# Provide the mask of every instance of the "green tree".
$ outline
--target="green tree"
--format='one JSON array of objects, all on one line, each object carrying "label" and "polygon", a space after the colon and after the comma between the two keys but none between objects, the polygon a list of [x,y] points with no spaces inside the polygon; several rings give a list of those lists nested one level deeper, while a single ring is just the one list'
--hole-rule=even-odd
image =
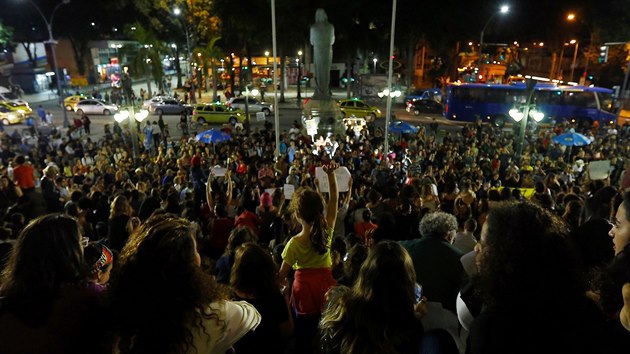
[{"label": "green tree", "polygon": [[0,47],[9,47],[12,45],[13,29],[10,27],[4,25],[1,19],[0,20]]},{"label": "green tree", "polygon": [[131,74],[136,77],[146,77],[149,95],[152,97],[151,80],[155,80],[158,84],[160,90],[164,89],[163,85],[164,69],[162,63],[162,53],[168,53],[168,47],[161,41],[157,39],[153,33],[138,23],[129,28],[132,28],[126,31],[126,35],[138,43],[137,45],[127,46],[123,47],[123,51],[133,58],[130,64]]}]

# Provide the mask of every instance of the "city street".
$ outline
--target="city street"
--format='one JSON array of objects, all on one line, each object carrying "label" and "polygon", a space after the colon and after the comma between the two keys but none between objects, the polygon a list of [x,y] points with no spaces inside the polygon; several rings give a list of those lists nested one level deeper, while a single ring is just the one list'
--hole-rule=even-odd
[{"label": "city street", "polygon": [[[429,124],[435,118],[439,124],[441,130],[450,131],[457,131],[462,123],[449,121],[438,114],[422,114],[416,116],[405,111],[401,103],[393,103],[392,111],[395,119],[403,120],[416,125]],[[37,115],[37,108],[41,105],[46,111],[50,111],[53,115],[53,122],[56,127],[63,130],[63,111],[52,94],[43,93],[36,95],[28,95],[24,98],[29,102],[33,112],[32,116],[39,122]],[[279,113],[280,129],[287,132],[294,121],[301,121],[301,112],[297,105],[296,91],[294,87],[289,87],[285,93],[286,103],[279,103]],[[89,115],[91,122],[91,137],[98,139],[103,136],[105,124],[109,124],[111,129],[115,121],[113,115],[106,116],[102,115]],[[163,118],[171,136],[177,140],[183,133],[176,127],[180,120],[180,115],[168,115],[164,114]],[[4,127],[6,132],[11,135],[15,130],[21,132],[29,127],[25,124],[16,124]],[[252,129],[263,127],[265,121],[257,121],[254,113],[250,112]],[[207,102],[211,100],[212,91],[203,93],[198,102]],[[333,92],[335,100],[347,97],[345,91],[338,90]],[[78,116],[74,111],[68,111],[67,116],[70,123]],[[133,90],[137,92],[142,88],[146,90],[146,83],[136,83]],[[384,129],[385,119],[376,119],[376,126]],[[145,121],[157,121],[158,115],[149,115]],[[383,104],[378,106],[383,113],[386,109],[384,99]],[[273,95],[267,94],[266,101],[273,101]],[[265,119],[273,123],[274,115],[272,114]],[[220,127],[220,124],[208,124],[208,128]],[[102,89],[99,93],[104,94],[108,89]],[[120,123],[124,128],[127,122]]]}]

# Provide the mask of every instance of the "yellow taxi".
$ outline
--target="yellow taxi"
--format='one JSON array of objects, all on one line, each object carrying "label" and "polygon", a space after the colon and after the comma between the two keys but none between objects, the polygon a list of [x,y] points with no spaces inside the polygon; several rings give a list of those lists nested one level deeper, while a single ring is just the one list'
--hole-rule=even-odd
[{"label": "yellow taxi", "polygon": [[64,106],[67,111],[74,111],[75,108],[77,103],[83,100],[91,98],[90,96],[82,95],[75,95],[67,97],[64,100]]},{"label": "yellow taxi", "polygon": [[372,122],[377,118],[382,118],[383,116],[381,110],[377,107],[369,105],[359,99],[356,98],[352,99],[347,99],[339,100],[338,103],[340,109],[342,113],[343,117],[350,117],[352,116],[361,118],[365,118],[368,122]]},{"label": "yellow taxi", "polygon": [[28,104],[29,103],[20,103],[13,101],[0,101],[0,107],[3,107],[13,112],[24,115],[28,115],[32,113],[32,110]]},{"label": "yellow taxi", "polygon": [[11,110],[2,105],[0,105],[0,124],[7,126],[7,125],[23,123],[25,122],[25,116],[23,113],[19,113]]},{"label": "yellow taxi", "polygon": [[228,123],[233,125],[237,123],[242,123],[245,119],[245,114],[242,110],[233,108],[219,102],[213,103],[199,104],[195,105],[192,114],[192,120],[200,124],[209,123]]}]

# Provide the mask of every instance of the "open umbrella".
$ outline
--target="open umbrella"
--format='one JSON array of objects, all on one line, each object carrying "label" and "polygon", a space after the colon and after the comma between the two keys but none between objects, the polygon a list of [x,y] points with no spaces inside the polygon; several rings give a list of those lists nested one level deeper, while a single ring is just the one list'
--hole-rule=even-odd
[{"label": "open umbrella", "polygon": [[589,145],[592,141],[591,139],[579,133],[572,132],[568,132],[554,137],[552,138],[552,142],[567,146],[582,146]]},{"label": "open umbrella", "polygon": [[404,134],[414,134],[418,132],[418,127],[404,121],[392,121],[389,125],[389,130],[391,133]]},{"label": "open umbrella", "polygon": [[195,136],[195,141],[206,143],[216,143],[226,141],[230,139],[230,134],[219,130],[211,129],[200,133]]}]

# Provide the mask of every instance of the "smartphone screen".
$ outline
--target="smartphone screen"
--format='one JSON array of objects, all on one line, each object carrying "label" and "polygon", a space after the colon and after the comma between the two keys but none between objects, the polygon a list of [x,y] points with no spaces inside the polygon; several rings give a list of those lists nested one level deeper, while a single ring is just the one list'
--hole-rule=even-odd
[{"label": "smartphone screen", "polygon": [[421,285],[417,283],[415,285],[415,302],[416,304],[420,302],[422,298],[422,296],[423,290]]}]

